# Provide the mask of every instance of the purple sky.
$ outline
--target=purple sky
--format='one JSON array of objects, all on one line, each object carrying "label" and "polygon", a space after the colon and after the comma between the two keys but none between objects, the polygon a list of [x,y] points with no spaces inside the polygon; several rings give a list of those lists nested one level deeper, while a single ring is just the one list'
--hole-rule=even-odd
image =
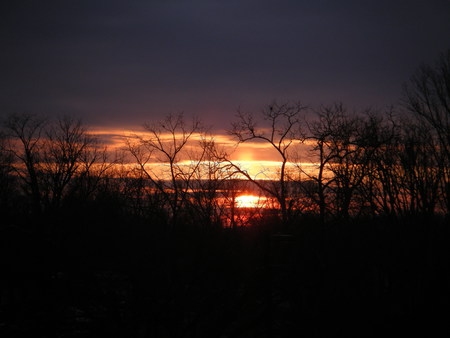
[{"label": "purple sky", "polygon": [[388,105],[397,103],[401,94],[401,87],[421,62],[432,63],[439,54],[450,47],[450,0],[345,0],[341,1],[263,0],[156,0],[150,1],[46,0],[40,1],[13,1],[0,5],[0,36],[1,40],[0,63],[0,115],[23,111],[48,114],[75,114],[88,124],[116,127],[139,125],[171,113],[182,112],[198,115],[217,128],[227,128],[237,108],[256,110],[274,99],[301,101],[312,106],[342,101],[350,108],[376,107],[382,109]]}]

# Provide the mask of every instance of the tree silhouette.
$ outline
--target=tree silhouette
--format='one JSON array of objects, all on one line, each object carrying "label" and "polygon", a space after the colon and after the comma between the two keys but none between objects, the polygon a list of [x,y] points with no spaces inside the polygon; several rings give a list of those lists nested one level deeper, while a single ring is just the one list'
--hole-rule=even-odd
[{"label": "tree silhouette", "polygon": [[7,142],[6,136],[0,132],[0,198],[0,211],[4,219],[6,220],[12,211],[15,209],[13,205],[13,201],[16,194],[16,178],[14,174],[13,166],[14,158],[12,153],[8,151]]},{"label": "tree silhouette", "polygon": [[434,132],[428,136],[436,139],[436,145],[438,145],[435,150],[439,155],[437,160],[439,168],[442,174],[440,184],[441,188],[441,192],[445,198],[441,207],[448,213],[450,210],[450,107],[450,50],[446,50],[434,65],[421,65],[409,82],[404,87],[404,94],[403,99],[404,105],[408,111],[412,113],[418,120]]},{"label": "tree silhouette", "polygon": [[232,129],[228,132],[237,139],[238,144],[253,141],[261,141],[270,145],[276,152],[279,157],[281,163],[278,174],[278,178],[272,186],[263,183],[253,177],[245,170],[241,168],[238,164],[228,161],[238,173],[245,177],[274,199],[279,203],[283,223],[286,224],[289,220],[289,216],[291,207],[288,202],[289,195],[287,183],[289,179],[286,166],[292,156],[290,151],[296,144],[301,143],[304,139],[300,121],[301,114],[306,111],[306,107],[300,103],[292,104],[287,103],[279,104],[275,102],[265,107],[261,113],[261,119],[265,125],[258,127],[258,123],[253,114],[240,111],[237,114],[237,121],[232,123]]},{"label": "tree silhouette", "polygon": [[[170,115],[158,122],[145,124],[144,128],[147,133],[145,136],[134,135],[133,139],[128,138],[128,150],[134,158],[140,171],[147,179],[151,181],[154,188],[163,195],[165,200],[169,207],[171,215],[172,225],[176,226],[181,211],[186,202],[191,181],[200,164],[202,159],[189,164],[188,166],[183,166],[181,160],[187,160],[186,153],[188,144],[201,129],[200,123],[197,119],[193,119],[191,126],[186,122],[182,114],[175,115]],[[161,173],[156,171],[150,166],[155,163],[162,164],[164,169]]]},{"label": "tree silhouette", "polygon": [[46,139],[43,146],[42,156],[43,186],[45,189],[47,202],[51,208],[58,208],[70,183],[71,183],[76,174],[80,174],[80,169],[86,169],[82,167],[84,157],[86,154],[95,143],[94,139],[90,136],[82,125],[81,121],[67,116],[60,118],[55,124],[50,126],[46,132]]},{"label": "tree silhouette", "polygon": [[12,167],[23,183],[26,192],[31,196],[34,214],[40,215],[42,210],[41,199],[41,186],[39,182],[42,175],[41,164],[44,128],[46,125],[46,121],[36,115],[27,113],[21,114],[12,114],[7,117],[3,124],[8,144],[6,147],[7,151],[12,154],[14,160],[18,165]]},{"label": "tree silhouette", "polygon": [[228,206],[224,202],[224,198],[231,187],[226,182],[230,180],[232,176],[228,165],[219,159],[227,156],[226,150],[218,146],[213,136],[203,135],[198,144],[198,151],[192,151],[189,157],[192,164],[193,175],[190,181],[191,193],[188,202],[189,208],[189,212],[193,220],[197,220],[197,224],[202,224],[206,226],[221,224],[226,216]]}]

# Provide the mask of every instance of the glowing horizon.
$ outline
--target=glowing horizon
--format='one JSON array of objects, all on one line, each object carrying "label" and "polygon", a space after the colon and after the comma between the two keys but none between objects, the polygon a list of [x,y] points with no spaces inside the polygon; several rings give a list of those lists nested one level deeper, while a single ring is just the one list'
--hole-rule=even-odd
[{"label": "glowing horizon", "polygon": [[[199,145],[202,140],[213,141],[221,149],[225,150],[228,155],[228,159],[236,163],[241,163],[246,167],[250,164],[273,168],[281,165],[281,160],[280,156],[272,146],[266,142],[256,141],[249,141],[239,144],[232,136],[223,131],[212,134],[193,133],[186,147],[192,153],[200,149]],[[140,130],[112,128],[93,128],[88,131],[89,134],[97,137],[107,146],[109,151],[122,151],[127,152],[127,140],[133,142],[138,142],[140,137],[145,139],[151,136],[150,132],[140,129]],[[310,142],[305,142],[301,143],[297,141],[298,152],[295,157],[303,160],[289,161],[289,163],[299,163],[311,165],[315,162],[309,158],[308,150],[311,146]],[[170,142],[173,136],[167,133],[160,134],[163,142]],[[180,157],[178,163],[188,163],[191,159]],[[134,159],[130,158],[127,162],[134,162]],[[180,136],[176,134],[175,137]]]},{"label": "glowing horizon", "polygon": [[[279,180],[279,173],[282,162],[276,161],[241,161],[232,161],[232,163],[248,174],[253,180]],[[226,164],[222,164],[223,168],[219,168],[220,166],[219,162],[203,161],[198,162],[194,161],[181,161],[174,164],[178,171],[187,171],[186,169],[192,168],[198,166],[198,170],[202,177],[208,178],[208,169],[211,164],[223,175],[233,172],[232,178],[239,179],[247,179],[247,177],[241,173],[238,173],[236,169],[231,167],[227,169]],[[285,165],[289,178],[298,179],[306,173],[310,175],[314,174],[317,170],[317,164],[308,162],[302,163],[295,163],[289,162]],[[153,174],[155,178],[163,180],[170,180],[170,164],[165,162],[151,162],[145,164],[144,167],[149,173]],[[127,163],[122,165],[129,169],[133,168],[142,169],[137,163]]]}]

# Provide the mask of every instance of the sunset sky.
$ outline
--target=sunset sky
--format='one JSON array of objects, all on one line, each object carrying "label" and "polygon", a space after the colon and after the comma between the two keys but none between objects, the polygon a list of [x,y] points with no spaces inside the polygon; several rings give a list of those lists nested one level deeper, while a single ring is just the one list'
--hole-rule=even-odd
[{"label": "sunset sky", "polygon": [[398,103],[402,85],[422,62],[431,63],[450,46],[450,0],[309,1],[289,0],[189,0],[117,1],[83,0],[51,1],[10,1],[0,6],[1,67],[0,115],[24,111],[48,115],[73,114],[97,130],[120,131],[138,129],[143,123],[159,119],[170,113],[185,112],[186,116],[196,114],[219,133],[228,128],[237,108],[254,112],[273,100],[299,100],[312,107],[342,100],[350,109],[372,107],[382,109],[389,105]]}]

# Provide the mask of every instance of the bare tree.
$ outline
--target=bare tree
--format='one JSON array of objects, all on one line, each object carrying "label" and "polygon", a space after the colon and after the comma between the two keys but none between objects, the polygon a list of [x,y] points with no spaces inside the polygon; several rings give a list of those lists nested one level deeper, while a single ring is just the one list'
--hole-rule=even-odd
[{"label": "bare tree", "polygon": [[439,168],[442,173],[440,188],[443,199],[442,208],[448,213],[450,210],[450,107],[450,50],[446,50],[433,66],[427,65],[422,65],[411,79],[404,87],[404,104],[408,111],[412,113],[422,123],[429,127],[434,132],[430,137],[436,138],[437,147],[435,151],[439,154],[438,161]]},{"label": "bare tree", "polygon": [[46,121],[33,114],[24,113],[22,114],[12,114],[7,117],[3,124],[5,130],[5,134],[7,142],[6,149],[13,157],[15,163],[18,163],[13,168],[23,182],[25,190],[31,197],[34,214],[40,214],[42,210],[41,207],[41,191],[39,182],[41,175],[41,169],[40,165],[42,153],[44,128],[46,125]]},{"label": "bare tree", "polygon": [[334,178],[330,170],[331,164],[335,158],[335,154],[333,151],[333,139],[335,124],[338,119],[341,118],[339,110],[331,108],[325,108],[317,113],[317,119],[310,123],[306,123],[309,131],[306,139],[311,146],[311,162],[316,164],[316,170],[312,172],[303,171],[306,177],[314,183],[313,185],[304,184],[307,194],[319,208],[319,216],[322,224],[324,222],[328,212],[329,202],[329,194],[330,186],[334,183]]},{"label": "bare tree", "polygon": [[199,140],[197,151],[190,152],[191,163],[200,165],[195,165],[191,168],[194,169],[190,185],[189,211],[191,212],[192,219],[198,219],[200,224],[207,225],[221,224],[227,212],[227,206],[223,200],[226,195],[226,191],[228,188],[228,183],[232,175],[227,164],[219,160],[227,156],[225,149],[219,147],[212,136],[204,136]]},{"label": "bare tree", "polygon": [[251,141],[261,141],[269,144],[274,151],[279,155],[280,165],[277,182],[270,186],[261,182],[252,176],[245,170],[241,168],[238,164],[228,161],[236,170],[237,172],[245,177],[270,196],[276,199],[280,206],[282,219],[285,225],[289,219],[290,207],[288,201],[288,184],[287,165],[291,157],[291,151],[295,144],[302,142],[304,138],[301,129],[300,116],[307,108],[300,103],[292,104],[287,103],[279,104],[274,102],[263,109],[261,114],[264,125],[259,127],[253,114],[238,111],[237,117],[237,121],[232,124],[232,129],[228,132],[236,138],[239,144]]},{"label": "bare tree", "polygon": [[442,54],[437,62],[434,66],[422,65],[411,79],[409,83],[404,86],[404,104],[410,111],[414,113],[435,130],[444,152],[450,157],[450,49]]},{"label": "bare tree", "polygon": [[364,158],[365,175],[360,187],[360,192],[362,200],[362,207],[361,213],[369,214],[373,216],[381,214],[391,215],[394,210],[391,208],[392,202],[396,200],[392,187],[397,185],[396,180],[398,168],[393,164],[398,162],[395,158],[397,151],[398,144],[397,125],[392,116],[392,111],[390,111],[384,116],[380,114],[368,113],[364,119],[359,144],[363,147],[366,154]]},{"label": "bare tree", "polygon": [[[53,123],[32,114],[12,114],[4,121],[5,137],[5,144],[4,149],[12,156],[14,163],[12,167],[23,183],[24,191],[30,196],[35,214],[40,214],[44,210],[60,208],[62,201],[69,192],[73,195],[75,190],[81,191],[84,187],[82,177],[92,176],[95,167],[97,180],[112,163],[107,163],[106,148],[100,149],[96,138],[88,133],[80,121],[70,117],[62,117]],[[90,190],[94,189],[91,183]]]},{"label": "bare tree", "polygon": [[[191,164],[186,167],[181,162],[187,159],[184,152],[187,150],[188,144],[201,129],[200,122],[195,118],[190,125],[185,121],[183,114],[179,114],[175,116],[171,115],[160,121],[155,123],[144,124],[144,128],[147,133],[145,136],[134,135],[133,139],[128,139],[128,150],[134,158],[138,167],[141,172],[164,197],[170,209],[172,220],[172,225],[176,225],[182,208],[187,198],[190,182],[199,165],[201,160]],[[157,163],[164,167],[162,172],[157,170],[152,166]]]},{"label": "bare tree", "polygon": [[0,132],[0,197],[0,211],[4,218],[11,212],[12,202],[16,194],[16,190],[17,186],[16,178],[14,174],[14,166],[13,168],[14,159],[13,155],[8,149],[6,136]]},{"label": "bare tree", "polygon": [[324,107],[318,112],[316,120],[311,123],[307,123],[309,132],[307,139],[311,146],[311,161],[316,164],[316,172],[303,171],[307,178],[316,184],[310,185],[304,185],[307,193],[318,206],[321,221],[324,222],[326,215],[333,211],[338,218],[349,218],[351,209],[353,214],[360,213],[365,202],[362,198],[362,186],[370,170],[370,161],[377,147],[372,128],[375,117],[368,112],[360,116],[349,113],[342,103],[337,103],[331,106]]},{"label": "bare tree", "polygon": [[95,141],[93,137],[88,135],[80,120],[76,120],[71,117],[65,116],[60,119],[46,131],[46,138],[43,149],[42,162],[43,178],[45,181],[46,198],[49,205],[53,208],[59,207],[65,192],[73,178],[79,173],[85,158],[92,149]]},{"label": "bare tree", "polygon": [[437,151],[438,147],[433,138],[428,127],[412,121],[408,123],[404,123],[402,136],[401,151],[398,153],[403,175],[400,176],[404,193],[407,197],[405,205],[405,210],[410,214],[423,214],[430,215],[434,214],[439,194],[439,187],[443,171],[439,169]]},{"label": "bare tree", "polygon": [[332,152],[334,158],[330,166],[330,170],[334,176],[334,189],[336,214],[340,218],[348,219],[350,215],[349,213],[353,199],[361,184],[366,174],[366,158],[365,148],[361,145],[360,132],[362,129],[361,122],[358,118],[345,115],[345,110],[339,109],[342,114],[338,120],[332,138]]},{"label": "bare tree", "polygon": [[437,146],[427,127],[416,120],[393,115],[390,111],[384,119],[380,117],[369,119],[364,130],[365,151],[370,156],[366,156],[368,169],[361,187],[365,202],[369,204],[372,210],[372,214],[383,214],[393,217],[420,214],[433,214],[435,209],[439,194],[439,184],[442,174],[436,163],[436,150]]},{"label": "bare tree", "polygon": [[123,161],[123,154],[117,153],[110,154],[107,147],[103,146],[99,143],[98,139],[88,134],[89,145],[83,149],[79,161],[78,173],[75,178],[76,180],[71,186],[71,194],[76,194],[83,200],[87,200],[98,191],[99,187],[104,179],[109,176],[115,176],[120,179],[117,167],[121,165]]}]

